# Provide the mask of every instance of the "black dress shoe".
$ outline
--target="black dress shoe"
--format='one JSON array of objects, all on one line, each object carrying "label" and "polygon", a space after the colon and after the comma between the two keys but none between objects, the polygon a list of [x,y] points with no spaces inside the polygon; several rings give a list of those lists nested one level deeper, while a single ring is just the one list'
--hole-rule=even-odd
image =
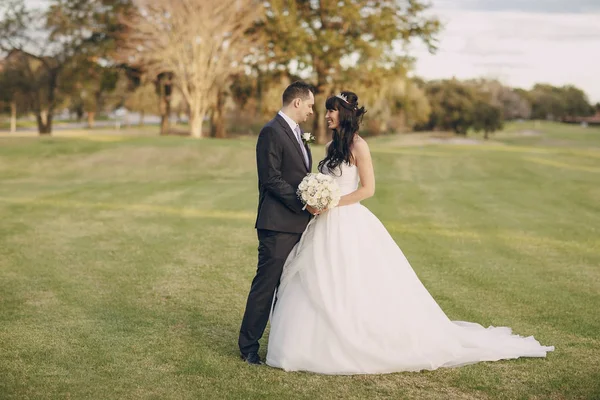
[{"label": "black dress shoe", "polygon": [[253,365],[262,365],[264,364],[257,352],[252,352],[246,355],[242,354],[241,356],[242,360],[246,361],[248,364]]}]

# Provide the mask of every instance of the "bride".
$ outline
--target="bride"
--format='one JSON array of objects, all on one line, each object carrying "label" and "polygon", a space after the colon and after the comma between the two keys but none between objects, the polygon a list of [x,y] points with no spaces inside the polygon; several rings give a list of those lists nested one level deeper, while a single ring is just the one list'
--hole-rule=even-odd
[{"label": "bride", "polygon": [[426,370],[464,365],[477,362],[524,357],[543,357],[555,347],[542,345],[532,337],[513,335],[508,327],[484,327],[475,323],[449,320],[418,278],[400,249],[381,223],[360,201],[373,196],[375,189],[374,173],[368,145],[357,133],[365,108],[358,106],[358,98],[354,92],[343,92],[326,100],[328,127],[333,130],[333,140],[328,144],[326,158],[319,163],[319,171],[332,175],[340,187],[342,195],[339,206],[324,212],[311,221],[300,241],[290,254],[285,264],[271,318],[271,327],[266,361],[268,365],[290,371],[309,371],[326,374],[371,374]]}]

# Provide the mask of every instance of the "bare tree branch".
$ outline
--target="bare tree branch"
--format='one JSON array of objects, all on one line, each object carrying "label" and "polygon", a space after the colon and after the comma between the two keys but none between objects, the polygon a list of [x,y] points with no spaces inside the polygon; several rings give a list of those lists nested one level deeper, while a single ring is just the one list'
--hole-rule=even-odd
[{"label": "bare tree branch", "polygon": [[251,37],[246,34],[248,30],[262,13],[262,6],[258,0],[137,0],[138,12],[134,18],[124,22],[128,29],[124,41],[123,61],[136,65],[141,65],[149,72],[155,74],[167,71],[174,73],[175,83],[188,103],[190,111],[190,133],[196,137],[202,137],[202,122],[213,100],[215,89],[224,83],[226,78],[240,68],[242,59],[251,51]]}]

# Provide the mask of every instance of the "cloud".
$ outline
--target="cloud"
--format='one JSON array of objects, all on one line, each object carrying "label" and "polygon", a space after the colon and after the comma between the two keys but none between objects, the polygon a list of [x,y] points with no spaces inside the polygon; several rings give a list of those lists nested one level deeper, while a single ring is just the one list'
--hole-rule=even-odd
[{"label": "cloud", "polygon": [[485,61],[480,62],[475,62],[475,67],[488,69],[489,70],[500,70],[504,69],[508,70],[521,69],[527,69],[531,68],[525,63],[511,62],[503,62]]},{"label": "cloud", "polygon": [[[556,85],[573,84],[583,89],[594,102],[600,101],[600,80],[597,73],[598,57],[600,50],[600,12],[591,14],[575,13],[564,14],[543,12],[481,11],[437,8],[437,2],[432,11],[439,16],[445,26],[440,36],[439,52],[431,56],[423,47],[415,46],[413,54],[417,57],[416,74],[429,79],[455,77],[463,79],[478,77],[485,77],[498,79],[509,85],[528,88],[539,81]],[[460,0],[461,4],[479,2]]]},{"label": "cloud", "polygon": [[494,12],[503,11],[543,13],[587,13],[600,12],[600,2],[597,0],[505,0],[501,1],[495,0],[435,0],[434,2],[436,9],[459,10],[484,11]]}]

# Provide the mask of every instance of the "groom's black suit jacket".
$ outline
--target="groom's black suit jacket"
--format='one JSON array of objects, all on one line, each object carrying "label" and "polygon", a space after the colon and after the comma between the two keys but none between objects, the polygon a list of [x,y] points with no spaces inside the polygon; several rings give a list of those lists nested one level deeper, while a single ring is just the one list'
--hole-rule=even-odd
[{"label": "groom's black suit jacket", "polygon": [[259,196],[258,213],[255,228],[281,232],[296,233],[303,233],[311,217],[308,211],[302,210],[303,206],[296,193],[299,184],[312,168],[312,157],[309,147],[305,145],[310,164],[306,166],[300,145],[288,123],[281,115],[277,114],[275,118],[267,123],[262,129],[259,135],[256,148]]}]

